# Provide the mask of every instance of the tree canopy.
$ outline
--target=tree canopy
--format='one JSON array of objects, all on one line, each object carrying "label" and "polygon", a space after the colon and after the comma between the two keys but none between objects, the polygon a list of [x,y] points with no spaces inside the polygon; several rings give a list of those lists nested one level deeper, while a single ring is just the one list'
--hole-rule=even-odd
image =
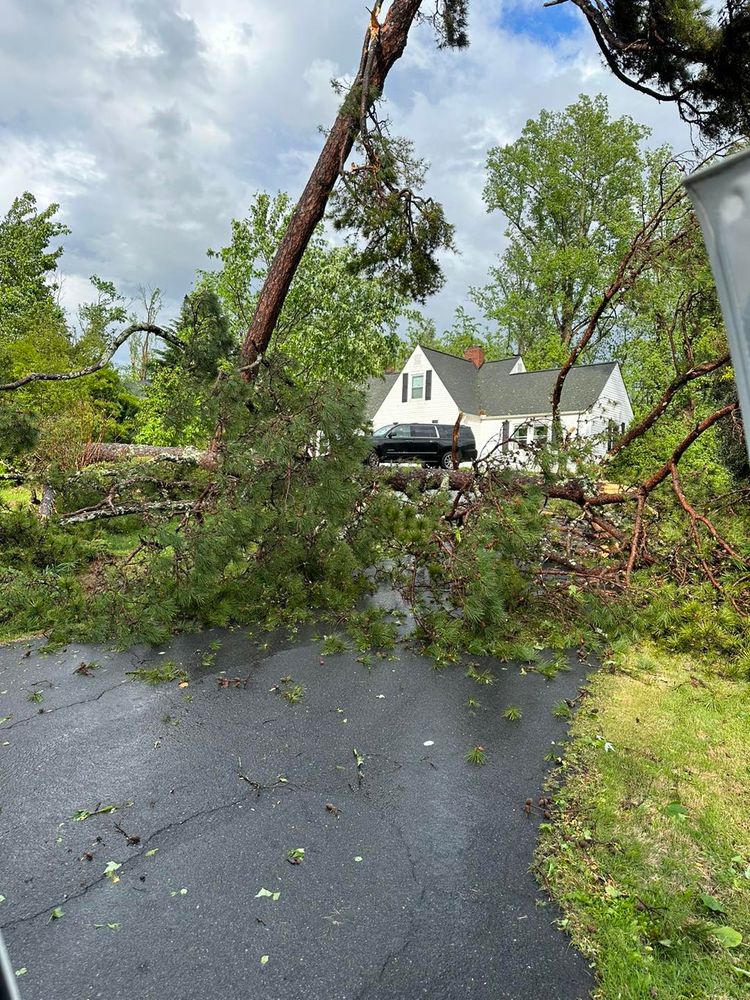
[{"label": "tree canopy", "polygon": [[[750,4],[745,0],[728,0],[710,7],[699,0],[569,0],[583,13],[610,69],[623,82],[632,88],[655,98],[675,103],[682,118],[697,126],[700,132],[710,140],[750,134]],[[552,0],[545,6],[555,6],[568,0]]]},{"label": "tree canopy", "polygon": [[560,113],[545,111],[527,123],[516,142],[489,150],[484,198],[488,211],[502,213],[509,243],[498,264],[491,269],[489,286],[474,293],[474,299],[507,339],[506,350],[530,356],[531,364],[551,366],[562,361],[591,313],[594,302],[608,284],[642,218],[647,179],[647,156],[641,145],[649,131],[626,116],[612,120],[606,98],[584,96]]}]

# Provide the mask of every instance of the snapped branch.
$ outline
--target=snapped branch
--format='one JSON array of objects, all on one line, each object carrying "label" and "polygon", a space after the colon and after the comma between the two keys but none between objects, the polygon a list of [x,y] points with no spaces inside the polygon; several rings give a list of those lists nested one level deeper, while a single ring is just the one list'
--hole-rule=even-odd
[{"label": "snapped branch", "polygon": [[179,338],[169,331],[150,323],[135,323],[125,328],[114,340],[109,346],[108,350],[99,360],[88,366],[73,372],[36,372],[30,373],[14,381],[0,385],[0,392],[6,392],[16,390],[34,382],[49,381],[69,381],[90,375],[104,368],[112,359],[119,348],[136,332],[146,332],[157,336],[174,346],[182,349],[183,345]]}]

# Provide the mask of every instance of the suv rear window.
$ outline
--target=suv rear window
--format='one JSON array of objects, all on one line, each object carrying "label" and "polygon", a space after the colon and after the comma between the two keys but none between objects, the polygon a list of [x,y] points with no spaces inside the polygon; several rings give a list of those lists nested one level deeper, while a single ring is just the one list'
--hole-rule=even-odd
[{"label": "suv rear window", "polygon": [[[459,440],[474,440],[473,430],[468,426],[464,425],[460,425],[459,430]],[[438,425],[439,434],[441,438],[452,438],[453,430],[453,425]]]}]

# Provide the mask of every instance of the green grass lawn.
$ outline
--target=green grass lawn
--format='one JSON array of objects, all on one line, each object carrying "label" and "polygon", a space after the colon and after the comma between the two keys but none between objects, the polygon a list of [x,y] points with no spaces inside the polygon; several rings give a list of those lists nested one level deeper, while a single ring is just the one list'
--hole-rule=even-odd
[{"label": "green grass lawn", "polygon": [[2,484],[0,487],[0,503],[4,504],[12,508],[28,508],[31,502],[31,489],[25,485],[14,485]]},{"label": "green grass lawn", "polygon": [[687,658],[644,647],[621,654],[593,678],[573,725],[556,801],[560,811],[555,823],[544,824],[538,862],[540,875],[564,910],[563,921],[578,947],[595,961],[599,982],[595,997],[605,1000],[658,997],[662,1000],[719,1000],[750,996],[750,683],[727,679]]}]

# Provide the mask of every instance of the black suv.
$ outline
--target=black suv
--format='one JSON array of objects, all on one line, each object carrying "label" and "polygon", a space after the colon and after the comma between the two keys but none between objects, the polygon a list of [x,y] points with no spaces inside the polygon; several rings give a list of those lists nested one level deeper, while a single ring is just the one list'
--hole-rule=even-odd
[{"label": "black suv", "polygon": [[[425,424],[405,424],[397,423],[377,429],[372,436],[372,450],[368,457],[368,464],[374,467],[382,461],[395,462],[414,460],[429,465],[439,465],[446,469],[452,468],[452,444],[453,426],[433,423]],[[463,425],[459,427],[458,448],[458,461],[471,461],[477,458],[476,443],[472,429]]]}]

